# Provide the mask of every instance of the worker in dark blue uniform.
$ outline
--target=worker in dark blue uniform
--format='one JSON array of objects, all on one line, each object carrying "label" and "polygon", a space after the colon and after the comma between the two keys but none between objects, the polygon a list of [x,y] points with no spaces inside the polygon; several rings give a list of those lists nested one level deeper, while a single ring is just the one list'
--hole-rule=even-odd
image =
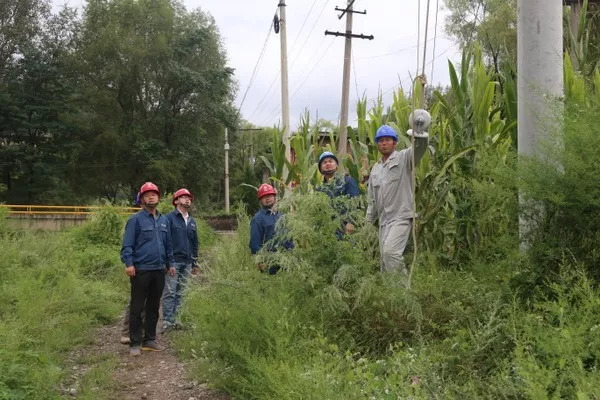
[{"label": "worker in dark blue uniform", "polygon": [[[281,242],[276,239],[276,226],[278,219],[282,216],[281,212],[274,210],[276,202],[276,191],[270,184],[262,184],[259,188],[257,193],[261,208],[254,216],[251,221],[250,228],[250,238],[249,247],[252,254],[255,255],[266,245],[268,251],[275,251],[280,247],[287,249],[293,248],[293,243],[289,240]],[[259,263],[258,266],[260,270],[273,276],[281,268],[278,266],[271,266],[267,267],[264,263]]]},{"label": "worker in dark blue uniform", "polygon": [[162,331],[163,333],[172,328],[179,325],[177,318],[177,314],[190,274],[196,274],[198,269],[197,263],[198,253],[198,242],[197,227],[195,219],[190,215],[190,211],[193,200],[193,196],[186,188],[181,188],[174,193],[172,202],[175,208],[171,213],[167,214],[172,238],[175,274],[174,276],[167,275],[162,298],[163,318],[163,324]]},{"label": "worker in dark blue uniform", "polygon": [[[130,217],[126,223],[121,252],[121,260],[124,264],[126,274],[130,277],[131,289],[129,326],[130,346],[130,355],[139,356],[142,350],[161,351],[165,348],[156,341],[156,326],[158,321],[160,301],[164,286],[166,271],[171,276],[175,275],[174,261],[171,236],[168,219],[159,213],[157,208],[160,198],[159,188],[151,182],[146,182],[139,191],[141,199],[142,210]],[[145,319],[142,321],[142,313],[145,309]]]},{"label": "worker in dark blue uniform", "polygon": [[[338,159],[332,152],[326,151],[320,155],[318,163],[319,170],[323,176],[323,183],[315,188],[318,191],[327,194],[332,200],[340,198],[344,196],[347,198],[357,197],[360,193],[358,185],[355,179],[348,175],[338,174]],[[356,230],[354,224],[349,221],[343,221],[343,230],[338,231],[336,234],[340,240],[344,233],[351,234]],[[337,210],[340,215],[348,214],[347,204],[342,201],[333,201],[332,205]]]}]

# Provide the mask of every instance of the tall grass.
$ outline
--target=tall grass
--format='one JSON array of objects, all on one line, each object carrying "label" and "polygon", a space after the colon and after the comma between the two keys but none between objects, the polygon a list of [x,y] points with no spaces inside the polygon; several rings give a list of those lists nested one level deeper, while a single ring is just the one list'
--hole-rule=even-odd
[{"label": "tall grass", "polygon": [[64,360],[70,350],[89,342],[95,326],[113,321],[124,307],[126,290],[115,234],[119,237],[124,221],[115,210],[107,209],[100,212],[89,224],[73,231],[57,233],[3,231],[0,237],[1,256],[0,261],[0,351],[0,399],[46,399],[59,398],[58,384],[68,373],[62,369]]}]

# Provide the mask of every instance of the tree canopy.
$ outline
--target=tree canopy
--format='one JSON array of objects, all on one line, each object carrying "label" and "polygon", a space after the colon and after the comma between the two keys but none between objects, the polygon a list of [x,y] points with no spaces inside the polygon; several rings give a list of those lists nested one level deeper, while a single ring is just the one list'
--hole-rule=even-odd
[{"label": "tree canopy", "polygon": [[89,0],[81,16],[73,9],[65,8],[56,15],[49,14],[47,2],[40,0],[11,0],[0,7],[0,20],[5,21],[23,8],[27,10],[20,20],[0,26],[0,164],[3,173],[0,200],[26,203],[88,201],[102,197],[112,200],[132,199],[137,188],[146,180],[153,180],[166,192],[185,185],[205,202],[217,200],[222,179],[223,131],[225,126],[235,127],[237,118],[233,105],[234,90],[233,70],[229,68],[217,26],[210,14],[202,10],[187,11],[180,2],[173,0]]}]

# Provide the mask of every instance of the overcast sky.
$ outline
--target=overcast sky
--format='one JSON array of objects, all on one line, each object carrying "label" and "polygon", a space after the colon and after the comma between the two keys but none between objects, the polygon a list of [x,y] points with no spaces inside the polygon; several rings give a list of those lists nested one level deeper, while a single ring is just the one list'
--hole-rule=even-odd
[{"label": "overcast sky", "polygon": [[[344,45],[344,38],[324,35],[324,30],[345,31],[345,18],[339,19],[334,7],[344,8],[345,0],[287,0],[287,35],[291,126],[294,131],[304,110],[308,108],[313,119],[317,116],[338,123],[340,110]],[[235,104],[239,106],[250,82],[253,71],[266,42],[265,52],[241,109],[242,117],[257,125],[277,125],[281,119],[280,58],[280,36],[269,30],[278,4],[278,0],[183,0],[188,9],[200,8],[212,14],[220,30],[229,60],[229,66],[235,69],[235,76],[239,87]],[[364,94],[370,99],[376,98],[379,88],[383,93],[386,106],[391,104],[393,91],[401,83],[407,91],[410,86],[410,73],[414,76],[417,65],[418,0],[356,0],[353,7],[358,11],[368,10],[366,15],[354,14],[353,33],[375,36],[374,40],[352,39],[353,54],[351,80],[349,124],[356,126],[355,101]],[[431,2],[427,48],[426,73],[430,82],[433,65],[433,83],[449,84],[447,60],[459,61],[460,57],[459,49],[443,30],[445,11],[441,0],[435,44],[435,60],[433,56],[436,0]],[[422,60],[426,7],[427,1],[423,0],[421,6],[421,39],[420,52]],[[83,0],[67,0],[68,5],[81,7]],[[55,6],[65,4],[65,0],[52,0]]]}]

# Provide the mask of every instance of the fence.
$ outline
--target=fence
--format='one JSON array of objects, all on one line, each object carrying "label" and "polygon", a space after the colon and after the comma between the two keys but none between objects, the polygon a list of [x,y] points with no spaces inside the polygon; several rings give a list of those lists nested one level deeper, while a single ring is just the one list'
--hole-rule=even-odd
[{"label": "fence", "polygon": [[[0,205],[0,207],[7,208],[8,212],[7,219],[9,224],[18,229],[27,229],[55,231],[85,223],[91,214],[92,214],[102,206],[67,206],[45,205]],[[128,215],[140,210],[140,208],[130,207],[119,207],[123,215]]]},{"label": "fence", "polygon": [[[44,205],[0,205],[0,207],[4,207],[9,209],[8,215],[11,216],[27,215],[31,216],[36,215],[45,215],[49,216],[53,215],[76,216],[85,216],[93,214],[98,209],[102,206],[66,206]],[[132,207],[120,207],[122,214],[131,214],[140,210],[140,208]]]}]

